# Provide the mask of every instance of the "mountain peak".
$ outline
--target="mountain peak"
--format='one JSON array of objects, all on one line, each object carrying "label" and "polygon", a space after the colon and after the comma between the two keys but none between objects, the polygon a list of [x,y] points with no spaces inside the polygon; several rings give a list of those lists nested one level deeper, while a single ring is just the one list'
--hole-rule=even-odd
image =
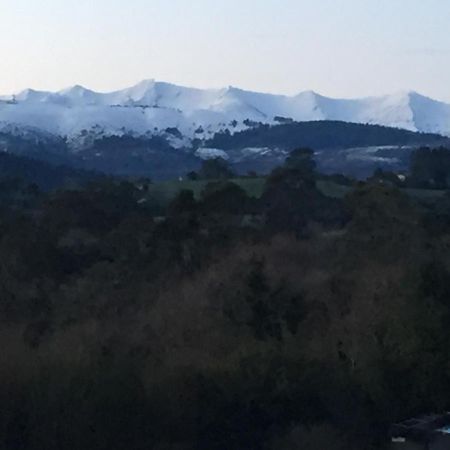
[{"label": "mountain peak", "polygon": [[422,99],[432,101],[436,101],[437,103],[437,100],[435,100],[414,90],[400,90],[386,97],[399,98],[404,98],[409,100],[414,99]]},{"label": "mountain peak", "polygon": [[153,88],[157,83],[158,82],[154,79],[144,79],[132,86],[131,89],[146,89]]},{"label": "mountain peak", "polygon": [[96,94],[95,93],[95,92],[77,84],[77,85],[72,86],[64,89],[59,92],[60,95],[77,95],[79,96],[84,95],[87,93],[91,94],[92,93]]},{"label": "mountain peak", "polygon": [[0,105],[0,121],[26,126],[32,126],[65,135],[75,135],[83,130],[100,129],[112,134],[121,132],[125,129],[137,134],[145,134],[168,128],[178,128],[183,135],[194,138],[197,129],[208,129],[210,133],[229,127],[233,123],[233,130],[244,129],[247,121],[273,123],[274,117],[287,117],[296,121],[333,120],[360,123],[369,123],[450,135],[450,105],[431,99],[411,90],[398,92],[390,95],[360,99],[336,99],[325,97],[312,90],[302,92],[294,96],[277,95],[244,90],[234,86],[229,86],[222,89],[206,89],[192,88],[146,79],[128,88],[107,93],[98,93],[79,85],[54,93],[28,89],[16,96],[17,104],[13,109],[4,100]]},{"label": "mountain peak", "polygon": [[141,81],[133,86],[129,88],[125,89],[121,91],[117,91],[117,94],[122,94],[123,100],[126,103],[140,102],[144,102],[150,98],[148,97],[154,97],[154,93],[157,82],[153,79],[147,79]]},{"label": "mountain peak", "polygon": [[301,92],[296,96],[305,96],[320,97],[321,95],[316,92],[317,91],[311,90],[306,90]]},{"label": "mountain peak", "polygon": [[50,94],[49,92],[43,91],[39,91],[32,89],[29,88],[22,91],[15,96],[16,101],[27,102],[32,102],[45,100]]}]

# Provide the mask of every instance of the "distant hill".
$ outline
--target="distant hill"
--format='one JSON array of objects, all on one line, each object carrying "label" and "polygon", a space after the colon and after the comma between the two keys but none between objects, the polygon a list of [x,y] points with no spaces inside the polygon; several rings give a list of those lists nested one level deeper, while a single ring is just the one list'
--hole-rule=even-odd
[{"label": "distant hill", "polygon": [[246,130],[232,134],[227,131],[215,134],[213,138],[205,142],[203,150],[207,149],[224,152],[239,173],[244,173],[253,169],[263,174],[282,163],[287,153],[298,147],[309,147],[316,151],[315,158],[321,171],[327,173],[341,173],[359,178],[364,178],[372,174],[375,168],[402,171],[407,168],[411,151],[420,146],[450,146],[450,139],[437,134],[419,133],[406,130],[375,125],[349,123],[336,121],[316,121],[312,122],[294,122],[273,126],[261,124]]},{"label": "distant hill", "polygon": [[377,167],[403,171],[408,166],[410,150],[422,146],[450,146],[450,139],[436,134],[419,133],[395,128],[333,121],[317,121],[312,122],[291,122],[274,125],[256,124],[248,121],[249,128],[233,134],[227,130],[217,133],[210,139],[204,140],[199,138],[186,142],[183,147],[175,148],[171,139],[176,130],[163,136],[134,136],[127,134],[120,136],[100,136],[86,141],[83,147],[74,149],[67,140],[32,129],[23,130],[11,128],[0,133],[0,150],[5,154],[25,157],[24,161],[12,159],[1,168],[3,175],[25,174],[27,179],[38,179],[40,186],[47,188],[59,186],[66,181],[90,178],[84,171],[90,171],[119,176],[147,177],[157,181],[179,178],[191,171],[198,170],[202,160],[220,156],[228,160],[238,174],[244,174],[252,170],[263,175],[282,163],[290,151],[298,147],[309,147],[315,150],[319,169],[324,172],[342,173],[363,178],[372,173]]},{"label": "distant hill", "polygon": [[262,125],[232,134],[227,131],[216,133],[214,137],[206,142],[206,147],[228,150],[232,150],[248,148],[261,148],[265,147],[289,150],[300,146],[313,148],[317,150],[377,146],[408,146],[431,145],[450,145],[450,139],[437,134],[419,133],[401,129],[375,125],[350,123],[337,121],[315,121],[311,122],[296,122],[277,125]]},{"label": "distant hill", "polygon": [[176,178],[199,168],[201,161],[188,149],[174,149],[165,137],[158,136],[134,137],[129,135],[117,136],[103,136],[94,140],[81,149],[73,150],[65,140],[52,136],[45,135],[35,130],[29,130],[26,135],[16,133],[17,129],[8,132],[0,132],[0,150],[3,154],[21,156],[29,158],[35,162],[42,161],[47,168],[57,166],[64,167],[63,174],[67,176],[69,168],[73,168],[71,173],[77,177],[87,171],[99,172],[111,175],[148,177],[156,180]]},{"label": "distant hill", "polygon": [[198,170],[201,161],[188,149],[174,149],[165,138],[158,136],[144,138],[125,135],[120,137],[116,136],[104,137],[94,142],[90,147],[78,152],[71,154],[72,164],[83,169],[94,170],[113,175],[146,177],[156,180],[160,180],[178,178],[193,170]]},{"label": "distant hill", "polygon": [[66,166],[56,165],[43,161],[22,156],[5,153],[0,153],[0,180],[11,179],[19,179],[28,184],[35,184],[42,190],[46,191],[58,188],[78,186],[93,180],[103,175],[90,171],[79,170]]}]

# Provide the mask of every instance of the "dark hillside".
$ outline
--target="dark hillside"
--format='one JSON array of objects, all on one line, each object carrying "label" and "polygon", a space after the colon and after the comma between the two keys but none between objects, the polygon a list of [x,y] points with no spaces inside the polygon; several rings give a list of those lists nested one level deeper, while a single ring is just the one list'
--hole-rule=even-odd
[{"label": "dark hillside", "polygon": [[35,184],[42,190],[46,191],[64,187],[78,186],[101,176],[99,173],[89,171],[79,170],[63,165],[55,165],[41,160],[5,153],[0,153],[0,179],[19,179],[28,184]]},{"label": "dark hillside", "polygon": [[314,121],[310,122],[297,122],[272,126],[268,125],[261,125],[232,135],[227,132],[217,133],[211,140],[207,141],[206,146],[226,150],[239,149],[249,147],[259,147],[280,148],[290,150],[300,146],[318,149],[330,149],[375,146],[408,146],[431,145],[444,145],[450,142],[448,138],[433,134],[417,133],[406,130],[366,124],[359,124],[335,121]]}]

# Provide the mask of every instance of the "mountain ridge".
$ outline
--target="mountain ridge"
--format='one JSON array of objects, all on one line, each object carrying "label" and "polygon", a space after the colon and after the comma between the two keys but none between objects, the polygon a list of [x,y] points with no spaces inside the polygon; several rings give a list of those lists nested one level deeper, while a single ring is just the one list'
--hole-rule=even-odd
[{"label": "mountain ridge", "polygon": [[429,98],[414,91],[401,91],[390,95],[350,99],[329,98],[312,91],[305,91],[293,96],[262,93],[233,87],[214,89],[191,88],[149,79],[125,89],[99,93],[78,85],[55,92],[27,89],[13,96],[0,96],[0,123],[36,128],[61,136],[72,137],[93,129],[100,130],[106,135],[120,135],[126,133],[137,135],[157,134],[168,128],[177,128],[183,136],[191,139],[195,137],[207,138],[217,132],[229,129],[231,133],[247,129],[253,123],[275,124],[277,117],[295,121],[337,120],[346,122],[374,124],[422,132],[435,133],[450,136],[450,104]]}]

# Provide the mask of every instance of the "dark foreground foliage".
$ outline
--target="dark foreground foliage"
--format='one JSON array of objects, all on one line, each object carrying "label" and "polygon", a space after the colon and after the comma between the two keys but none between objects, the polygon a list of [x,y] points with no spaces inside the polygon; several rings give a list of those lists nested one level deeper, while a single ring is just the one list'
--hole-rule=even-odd
[{"label": "dark foreground foliage", "polygon": [[213,450],[382,449],[389,423],[421,412],[442,411],[450,407],[450,373],[448,364],[450,305],[450,202],[446,195],[422,204],[389,185],[376,181],[355,186],[343,201],[326,197],[315,188],[311,151],[299,150],[269,178],[261,201],[250,197],[238,186],[223,180],[208,186],[199,200],[185,190],[167,207],[144,195],[141,185],[103,181],[78,191],[61,191],[45,195],[22,189],[20,208],[12,195],[3,198],[0,225],[0,448],[16,450],[106,449]]}]

